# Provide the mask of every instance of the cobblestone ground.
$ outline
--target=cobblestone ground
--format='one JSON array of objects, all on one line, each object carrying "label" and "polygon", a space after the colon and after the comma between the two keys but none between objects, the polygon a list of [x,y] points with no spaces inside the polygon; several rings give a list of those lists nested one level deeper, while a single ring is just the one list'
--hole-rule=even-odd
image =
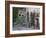
[{"label": "cobblestone ground", "polygon": [[[14,25],[13,30],[34,30],[34,26],[27,27],[25,24],[25,26],[19,25]],[[37,27],[37,29],[38,29],[38,28]]]}]

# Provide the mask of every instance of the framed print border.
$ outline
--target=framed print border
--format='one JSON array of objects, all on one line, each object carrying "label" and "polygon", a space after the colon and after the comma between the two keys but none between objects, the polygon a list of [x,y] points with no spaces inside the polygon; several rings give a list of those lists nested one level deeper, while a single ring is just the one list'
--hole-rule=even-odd
[{"label": "framed print border", "polygon": [[[42,3],[30,2],[26,2],[14,1],[5,1],[5,37],[14,37],[23,36],[27,36],[40,35],[44,35],[45,33],[45,5],[46,4]],[[37,33],[28,33],[16,34],[10,34],[10,4],[14,4],[27,5],[32,5],[43,6],[42,9],[43,7],[42,12],[43,15],[41,16],[43,17],[42,20],[43,21],[42,24],[42,32],[40,33],[41,32]]]}]

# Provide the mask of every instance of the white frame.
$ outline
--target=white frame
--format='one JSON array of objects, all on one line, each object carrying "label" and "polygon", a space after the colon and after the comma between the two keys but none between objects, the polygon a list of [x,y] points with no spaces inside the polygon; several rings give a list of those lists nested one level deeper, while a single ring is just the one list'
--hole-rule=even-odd
[{"label": "white frame", "polygon": [[[10,4],[10,34],[17,34],[28,33],[37,33],[42,32],[42,14],[43,16],[42,11],[42,6],[32,5],[22,5],[14,4]],[[12,28],[12,7],[26,7],[24,8],[28,7],[32,8],[30,7],[36,8],[40,8],[40,19],[39,17],[40,21],[39,19],[40,23],[40,30],[31,30],[25,31],[27,30],[19,31],[13,31]]]}]

